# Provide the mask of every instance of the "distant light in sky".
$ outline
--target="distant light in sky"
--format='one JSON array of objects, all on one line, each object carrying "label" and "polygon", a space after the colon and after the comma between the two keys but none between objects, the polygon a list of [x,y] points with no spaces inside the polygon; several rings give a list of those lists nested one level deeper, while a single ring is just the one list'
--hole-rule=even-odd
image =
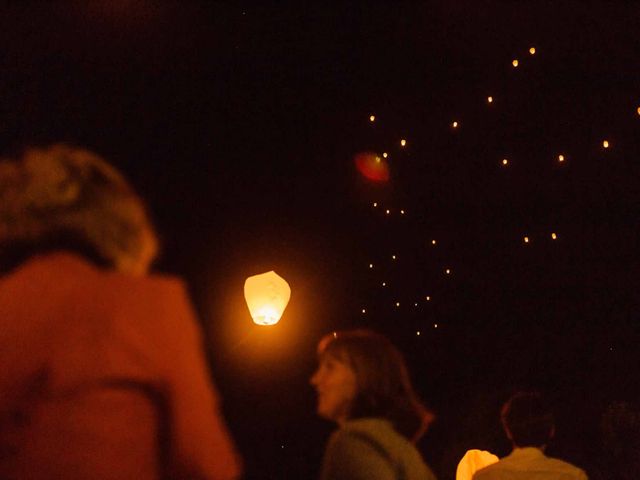
[{"label": "distant light in sky", "polygon": [[366,313],[366,309],[363,308],[362,311],[363,315],[364,314]]},{"label": "distant light in sky", "polygon": [[333,337],[336,338],[337,338],[337,332],[334,331],[333,333]]},{"label": "distant light in sky", "polygon": [[371,269],[373,268],[373,264],[371,262],[369,265],[370,270]]},{"label": "distant light in sky", "polygon": [[400,210],[400,212],[403,216],[405,213],[405,211],[404,210]]},{"label": "distant light in sky", "polygon": [[387,158],[388,156],[387,152],[385,152],[382,154],[383,158]]},{"label": "distant light in sky", "polygon": [[382,285],[383,287],[386,286],[386,282],[382,282]]},{"label": "distant light in sky", "polygon": [[445,270],[445,274],[449,275],[451,272],[452,271],[448,268],[446,269]]},{"label": "distant light in sky", "polygon": [[416,331],[416,335],[419,336],[421,335],[421,332],[420,331]]},{"label": "distant light in sky", "polygon": [[434,328],[438,329],[436,328],[438,328],[438,324],[436,324],[438,323],[434,324]]},{"label": "distant light in sky", "polygon": [[608,140],[604,140],[602,144],[604,148],[609,148],[610,144]]},{"label": "distant light in sky", "polygon": [[432,245],[436,245],[437,241],[434,239],[431,241]]},{"label": "distant light in sky", "polygon": [[395,306],[396,304],[396,307],[398,307],[400,306],[400,302],[396,302]]},{"label": "distant light in sky", "polygon": [[487,102],[490,103],[494,102],[493,101],[493,97],[492,96],[488,96],[487,98]]},{"label": "distant light in sky", "polygon": [[457,121],[453,121],[452,123],[452,127],[455,128],[459,127],[458,126],[458,122]]},{"label": "distant light in sky", "polygon": [[392,259],[395,260],[396,260],[396,255],[392,255]]},{"label": "distant light in sky", "polygon": [[559,154],[561,155],[558,155],[558,161],[560,162],[564,162],[565,158],[563,154]]},{"label": "distant light in sky", "polygon": [[418,305],[417,301],[415,304],[414,302],[414,306],[417,307]]},{"label": "distant light in sky", "polygon": [[378,203],[377,202],[373,202],[373,207],[377,207],[378,205]]},{"label": "distant light in sky", "polygon": [[431,297],[429,296],[427,296],[425,297],[426,301],[430,301],[431,299]]},{"label": "distant light in sky", "polygon": [[524,236],[523,240],[525,244],[526,243],[530,243],[528,242],[530,241],[528,236]]},{"label": "distant light in sky", "polygon": [[531,47],[529,50],[529,52],[532,56],[533,55],[537,52],[536,51],[535,47]]},{"label": "distant light in sky", "polygon": [[506,158],[502,160],[502,165],[504,166],[508,165],[508,158],[507,160]]},{"label": "distant light in sky", "polygon": [[557,238],[557,234],[555,233],[551,233],[551,238],[554,240],[558,239]]},{"label": "distant light in sky", "polygon": [[369,120],[371,121],[369,122],[373,122],[375,121],[375,117],[374,115],[370,115]]},{"label": "distant light in sky", "polygon": [[380,163],[381,162],[381,158],[378,156],[376,156],[375,159],[376,163]]},{"label": "distant light in sky", "polygon": [[402,147],[406,146],[407,141],[405,139],[401,139],[400,144]]},{"label": "distant light in sky", "polygon": [[512,62],[513,67],[518,67],[519,63],[520,62],[516,59],[515,58]]},{"label": "distant light in sky", "polygon": [[385,213],[388,215],[390,214],[390,210],[388,208]]},{"label": "distant light in sky", "polygon": [[637,109],[637,112],[639,116],[640,114],[640,105]]}]

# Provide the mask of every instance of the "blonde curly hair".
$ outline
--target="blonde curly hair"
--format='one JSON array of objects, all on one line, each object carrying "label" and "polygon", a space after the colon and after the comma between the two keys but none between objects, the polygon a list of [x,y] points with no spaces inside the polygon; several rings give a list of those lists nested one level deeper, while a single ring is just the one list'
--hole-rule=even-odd
[{"label": "blonde curly hair", "polygon": [[157,237],[143,203],[120,173],[99,156],[87,150],[62,144],[40,148],[28,148],[19,159],[0,159],[0,250],[8,251],[17,247],[35,252],[68,245],[81,245],[99,257],[100,262],[117,270],[134,274],[144,274],[158,251]]}]

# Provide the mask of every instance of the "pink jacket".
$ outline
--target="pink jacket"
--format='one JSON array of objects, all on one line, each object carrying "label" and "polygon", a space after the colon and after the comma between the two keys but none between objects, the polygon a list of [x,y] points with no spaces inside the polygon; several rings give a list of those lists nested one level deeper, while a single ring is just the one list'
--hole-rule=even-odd
[{"label": "pink jacket", "polygon": [[219,400],[208,373],[202,346],[202,336],[183,285],[176,279],[158,276],[136,277],[101,269],[70,253],[61,252],[33,258],[0,280],[0,479],[116,479],[139,480],[172,478],[228,480],[239,476],[240,463],[219,411]]}]

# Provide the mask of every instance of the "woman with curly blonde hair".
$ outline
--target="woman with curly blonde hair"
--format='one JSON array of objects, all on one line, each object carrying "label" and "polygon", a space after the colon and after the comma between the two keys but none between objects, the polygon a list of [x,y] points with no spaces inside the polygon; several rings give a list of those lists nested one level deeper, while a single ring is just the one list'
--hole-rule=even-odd
[{"label": "woman with curly blonde hair", "polygon": [[121,174],[104,160],[89,151],[64,145],[28,149],[19,159],[0,159],[0,376],[0,479],[147,479],[176,478],[231,479],[239,476],[239,461],[219,411],[219,400],[207,371],[201,333],[183,283],[172,277],[147,274],[159,244],[144,205]]}]

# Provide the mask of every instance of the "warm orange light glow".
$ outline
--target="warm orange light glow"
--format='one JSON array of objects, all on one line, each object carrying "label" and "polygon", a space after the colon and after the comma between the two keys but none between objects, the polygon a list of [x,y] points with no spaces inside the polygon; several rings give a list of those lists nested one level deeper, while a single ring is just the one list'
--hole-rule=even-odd
[{"label": "warm orange light glow", "polygon": [[557,238],[557,234],[555,233],[551,233],[551,238],[554,240],[558,239]]},{"label": "warm orange light glow", "polygon": [[396,304],[396,307],[398,307],[400,306],[400,302],[396,302],[395,306]]},{"label": "warm orange light glow", "polygon": [[487,102],[490,103],[494,102],[493,101],[493,97],[492,96],[488,96],[487,98]]},{"label": "warm orange light glow", "polygon": [[420,331],[416,331],[416,335],[419,336],[421,335],[421,332]]},{"label": "warm orange light glow", "polygon": [[604,148],[609,148],[610,144],[608,140],[604,140],[602,144]]},{"label": "warm orange light glow", "polygon": [[366,313],[366,309],[363,308],[362,311],[363,315],[364,314]]},{"label": "warm orange light glow", "polygon": [[388,208],[385,213],[388,215],[390,214],[390,210]]},{"label": "warm orange light glow", "polygon": [[375,159],[376,163],[380,163],[381,162],[381,158],[378,156],[376,156]]},{"label": "warm orange light glow", "polygon": [[375,117],[374,115],[370,115],[369,119],[372,123],[373,122],[375,121]]},{"label": "warm orange light glow", "polygon": [[388,156],[387,152],[383,152],[383,158],[387,158]]},{"label": "warm orange light glow", "polygon": [[383,287],[386,286],[386,282],[382,282],[382,285]]},{"label": "warm orange light glow", "polygon": [[377,207],[378,205],[377,201],[376,203],[375,201],[373,204],[373,207]]},{"label": "warm orange light glow", "polygon": [[515,58],[512,62],[513,67],[518,67],[519,63],[520,62],[516,59]]},{"label": "warm orange light glow", "polygon": [[426,296],[426,301],[430,301],[431,299],[431,297],[430,296]]},{"label": "warm orange light glow", "polygon": [[407,142],[405,139],[401,139],[400,144],[402,147],[406,146]]},{"label": "warm orange light glow", "polygon": [[638,107],[637,110],[638,115],[640,115],[640,107]]},{"label": "warm orange light glow", "polygon": [[405,213],[405,211],[404,210],[400,210],[400,212],[403,216]]},{"label": "warm orange light glow", "polygon": [[564,162],[565,158],[564,155],[560,154],[559,156],[558,154],[558,161],[560,162]]},{"label": "warm orange light glow", "polygon": [[458,122],[456,121],[455,121],[452,123],[452,127],[455,128],[459,127],[458,126]]},{"label": "warm orange light glow", "polygon": [[532,46],[529,50],[529,52],[532,56],[533,55],[536,53],[536,49],[533,47]]},{"label": "warm orange light glow", "polygon": [[524,239],[524,243],[529,243],[529,241],[530,241],[528,236],[524,236],[523,241]]},{"label": "warm orange light glow", "polygon": [[366,179],[377,183],[389,181],[389,171],[387,163],[381,159],[381,157],[372,152],[360,152],[354,156],[354,162],[357,169],[362,176]]},{"label": "warm orange light glow", "polygon": [[287,282],[273,271],[253,276],[246,279],[244,286],[244,291],[245,299],[254,322],[259,325],[274,325],[279,321],[290,299],[291,291]]},{"label": "warm orange light glow", "polygon": [[438,328],[438,324],[436,324],[438,323],[434,324],[434,328],[438,329],[436,328]]},{"label": "warm orange light glow", "polygon": [[396,255],[392,255],[392,259],[395,260],[396,259]]},{"label": "warm orange light glow", "polygon": [[434,239],[431,241],[432,245],[436,245],[437,243],[438,242]]},{"label": "warm orange light glow", "polygon": [[506,158],[502,160],[502,165],[504,166],[508,165],[508,158],[507,160]]},{"label": "warm orange light glow", "polygon": [[445,268],[445,272],[448,276],[451,272],[451,271],[448,267],[446,270]]},{"label": "warm orange light glow", "polygon": [[373,268],[373,264],[371,262],[369,265],[370,270],[371,269]]}]

